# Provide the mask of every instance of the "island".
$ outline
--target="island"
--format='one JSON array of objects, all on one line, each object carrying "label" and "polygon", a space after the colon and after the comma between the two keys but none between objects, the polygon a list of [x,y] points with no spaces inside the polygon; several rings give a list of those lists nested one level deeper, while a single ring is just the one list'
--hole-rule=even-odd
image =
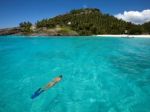
[{"label": "island", "polygon": [[18,27],[2,29],[0,29],[0,35],[20,35],[39,36],[80,36],[99,35],[110,35],[108,34],[117,35],[124,35],[122,34],[131,35],[146,35],[150,34],[150,22],[145,23],[141,25],[137,25],[130,22],[127,22],[123,20],[117,18],[111,15],[103,13],[98,9],[94,8],[81,8],[83,9],[78,9],[72,10],[68,13],[56,16],[56,17],[44,19],[38,21],[34,24],[28,21],[23,22],[18,25]]}]

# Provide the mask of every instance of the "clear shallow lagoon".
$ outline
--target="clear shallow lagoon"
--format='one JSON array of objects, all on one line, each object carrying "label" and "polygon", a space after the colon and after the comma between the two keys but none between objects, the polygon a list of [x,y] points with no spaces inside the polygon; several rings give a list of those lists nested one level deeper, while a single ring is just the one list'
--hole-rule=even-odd
[{"label": "clear shallow lagoon", "polygon": [[[66,37],[58,38],[44,38],[40,37],[36,38],[16,37],[9,36],[5,37],[0,37],[0,112],[150,112],[150,39],[142,38],[134,38],[130,39],[120,38],[104,38],[90,37],[64,38]],[[36,89],[44,85],[61,73],[63,76],[63,80],[55,86],[42,94],[34,100],[30,99],[30,97]]]}]

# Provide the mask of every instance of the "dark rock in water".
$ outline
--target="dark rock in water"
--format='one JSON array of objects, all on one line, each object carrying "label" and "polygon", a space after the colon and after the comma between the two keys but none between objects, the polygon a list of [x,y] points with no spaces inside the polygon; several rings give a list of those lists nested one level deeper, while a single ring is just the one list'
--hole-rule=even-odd
[{"label": "dark rock in water", "polygon": [[12,28],[10,28],[0,29],[0,35],[10,35],[17,34],[21,32],[20,28],[16,27]]}]

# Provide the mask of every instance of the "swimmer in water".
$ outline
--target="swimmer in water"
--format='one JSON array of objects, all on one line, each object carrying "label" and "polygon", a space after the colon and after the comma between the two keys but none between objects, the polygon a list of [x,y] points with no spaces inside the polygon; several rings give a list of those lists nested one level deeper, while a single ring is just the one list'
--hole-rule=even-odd
[{"label": "swimmer in water", "polygon": [[45,91],[52,87],[56,84],[61,81],[62,77],[62,75],[61,75],[57,77],[53,80],[53,81],[48,83],[48,84],[41,88],[40,88],[36,91],[34,93],[31,97],[31,99],[34,99],[35,98]]}]

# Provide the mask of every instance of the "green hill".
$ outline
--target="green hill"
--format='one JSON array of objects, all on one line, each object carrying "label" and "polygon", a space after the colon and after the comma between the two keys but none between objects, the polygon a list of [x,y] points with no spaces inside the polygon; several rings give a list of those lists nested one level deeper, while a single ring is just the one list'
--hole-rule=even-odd
[{"label": "green hill", "polygon": [[68,27],[73,30],[77,32],[78,32],[79,35],[87,35],[104,34],[124,34],[125,32],[129,34],[142,34],[143,32],[144,31],[142,26],[140,25],[135,25],[131,23],[123,21],[124,20],[119,20],[113,16],[107,14],[103,14],[99,9],[95,9],[88,8],[84,9],[74,10],[70,11],[70,13],[62,15],[57,16],[53,18],[48,19],[44,19],[36,23],[38,29],[39,28],[45,27],[48,28],[53,28],[57,26],[57,25],[65,27]]},{"label": "green hill", "polygon": [[[150,34],[150,22],[146,23],[142,25],[136,25],[129,22],[126,22],[122,20],[120,20],[108,14],[103,14],[99,9],[93,8],[85,8],[87,9],[83,9],[73,10],[68,13],[61,15],[59,15],[53,18],[50,18],[37,21],[35,25],[31,25],[33,24],[29,22],[24,22],[20,23],[20,27],[18,28],[17,29],[17,34],[26,35],[88,35],[107,34]],[[12,32],[16,32],[14,30],[12,31],[8,31],[7,34],[12,34]],[[4,33],[3,30],[0,33],[1,34],[5,34],[6,30]]]}]

